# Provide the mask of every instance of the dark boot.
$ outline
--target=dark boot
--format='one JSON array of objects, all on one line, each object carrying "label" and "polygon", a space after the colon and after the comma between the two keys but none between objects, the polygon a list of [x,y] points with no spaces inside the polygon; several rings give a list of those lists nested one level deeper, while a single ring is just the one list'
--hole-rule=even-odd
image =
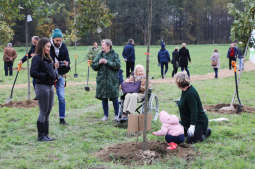
[{"label": "dark boot", "polygon": [[66,119],[60,119],[60,124],[63,125],[67,125],[66,121],[64,120]]},{"label": "dark boot", "polygon": [[44,129],[44,123],[43,123],[39,121],[37,121],[38,136],[38,141],[48,141],[47,137],[45,136]]},{"label": "dark boot", "polygon": [[46,141],[51,141],[55,140],[55,139],[48,136],[49,130],[49,121],[45,121],[44,126],[44,130],[45,136],[48,140]]},{"label": "dark boot", "polygon": [[205,137],[208,138],[211,134],[211,129],[209,127],[206,132]]}]

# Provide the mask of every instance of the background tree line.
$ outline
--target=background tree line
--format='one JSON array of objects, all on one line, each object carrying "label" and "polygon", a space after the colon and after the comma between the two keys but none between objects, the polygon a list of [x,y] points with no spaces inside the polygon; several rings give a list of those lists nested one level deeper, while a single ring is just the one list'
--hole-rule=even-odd
[{"label": "background tree line", "polygon": [[[147,0],[45,0],[41,1],[37,0],[32,1],[28,0],[20,0],[16,1],[8,0],[1,0],[1,5],[0,19],[10,26],[14,33],[13,41],[15,45],[21,45],[25,43],[24,28],[24,19],[21,17],[28,12],[32,13],[33,22],[29,24],[29,28],[30,36],[34,35],[45,36],[50,36],[52,30],[56,27],[60,28],[65,33],[66,41],[73,44],[77,41],[79,45],[86,45],[90,44],[95,40],[99,40],[103,38],[108,38],[112,39],[115,45],[124,45],[129,38],[133,38],[137,44],[146,45],[147,19],[148,15]],[[195,44],[208,43],[227,43],[231,41],[230,36],[230,31],[234,18],[228,12],[228,3],[232,3],[237,7],[241,9],[243,5],[241,1],[237,0],[153,0],[152,40],[152,44],[158,44],[162,38],[169,44],[177,44],[184,42]],[[7,8],[8,5],[13,8]],[[21,10],[20,6],[24,7]]]}]

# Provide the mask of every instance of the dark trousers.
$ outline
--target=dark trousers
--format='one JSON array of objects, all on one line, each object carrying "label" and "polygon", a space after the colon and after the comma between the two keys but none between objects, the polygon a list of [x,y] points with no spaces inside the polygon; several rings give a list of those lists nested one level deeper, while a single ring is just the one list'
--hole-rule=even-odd
[{"label": "dark trousers", "polygon": [[172,76],[173,78],[174,76],[177,72],[178,71],[178,67],[174,65],[173,67]]},{"label": "dark trousers", "polygon": [[184,138],[184,134],[177,136],[167,135],[166,134],[165,139],[167,143],[174,142],[174,143],[179,144],[183,142],[184,142],[185,136]]},{"label": "dark trousers", "polygon": [[229,70],[233,69],[232,68],[232,61],[236,61],[236,58],[229,57]]},{"label": "dark trousers", "polygon": [[[104,115],[108,117],[109,112],[108,99],[104,99],[103,101],[102,99],[102,104],[104,112]],[[115,116],[117,116],[119,112],[119,105],[118,98],[116,98],[112,100],[115,114]]]},{"label": "dark trousers", "polygon": [[[161,76],[163,79],[166,74],[168,70],[168,63],[167,62],[163,62],[159,64],[161,64]],[[164,72],[164,68],[165,66],[165,70]]]},{"label": "dark trousers", "polygon": [[126,78],[128,78],[130,76],[131,72],[135,71],[134,70],[134,68],[135,62],[126,61]]},{"label": "dark trousers", "polygon": [[4,62],[4,64],[5,76],[8,76],[8,72],[11,77],[13,74],[13,62],[11,61],[7,62]]},{"label": "dark trousers", "polygon": [[186,66],[181,66],[181,71],[184,71],[184,68],[187,73],[190,78],[190,73],[188,69],[188,68],[187,64]]},{"label": "dark trousers", "polygon": [[187,136],[186,142],[190,144],[203,141],[205,138],[206,133],[208,128],[208,122],[205,122],[205,124],[196,125],[194,135],[195,136],[189,137],[187,134],[188,127],[184,127],[184,135]]},{"label": "dark trousers", "polygon": [[218,68],[213,68],[215,73],[215,78],[218,78]]}]

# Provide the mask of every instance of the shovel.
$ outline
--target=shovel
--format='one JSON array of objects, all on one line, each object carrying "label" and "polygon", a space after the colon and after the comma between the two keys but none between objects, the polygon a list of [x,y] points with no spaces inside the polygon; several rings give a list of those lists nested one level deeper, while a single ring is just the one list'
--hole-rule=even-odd
[{"label": "shovel", "polygon": [[235,80],[236,90],[236,94],[239,104],[237,107],[237,113],[240,113],[241,112],[243,107],[241,103],[241,101],[239,97],[238,86],[237,77],[236,66],[236,62],[234,61],[232,61],[232,65],[234,68]]},{"label": "shovel", "polygon": [[16,83],[17,78],[19,74],[22,64],[18,64],[18,67],[14,82],[12,86],[10,97],[6,100],[6,104],[10,103],[12,101],[13,95],[14,87]]},{"label": "shovel", "polygon": [[88,60],[88,67],[87,80],[86,85],[84,89],[87,91],[90,91],[90,89],[88,85],[89,77],[89,69],[91,62],[92,61]]}]

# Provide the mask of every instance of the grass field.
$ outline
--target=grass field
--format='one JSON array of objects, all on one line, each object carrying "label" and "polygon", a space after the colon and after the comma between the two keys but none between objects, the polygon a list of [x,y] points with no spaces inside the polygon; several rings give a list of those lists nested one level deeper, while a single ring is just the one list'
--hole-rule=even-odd
[{"label": "grass field", "polygon": [[[87,168],[131,168],[131,167],[113,163],[106,163],[93,156],[93,154],[106,146],[124,142],[135,141],[135,137],[125,137],[126,130],[114,127],[111,120],[106,123],[99,121],[103,114],[101,104],[95,97],[95,86],[91,86],[91,92],[84,92],[84,86],[80,85],[78,86],[69,86],[66,88],[67,118],[68,126],[64,127],[58,124],[58,110],[57,97],[55,97],[55,104],[50,117],[50,135],[58,139],[50,143],[40,143],[36,141],[37,137],[36,124],[38,113],[38,108],[25,109],[4,107],[0,109],[0,169],[13,168],[27,169],[48,168],[56,169]],[[253,113],[242,113],[241,115],[229,114],[218,114],[214,112],[207,112],[209,119],[220,117],[225,117],[229,119],[229,122],[221,123],[212,122],[209,125],[213,132],[211,137],[204,142],[193,145],[195,151],[198,152],[198,156],[192,161],[185,161],[184,159],[176,157],[162,161],[155,161],[151,166],[131,166],[134,168],[154,169],[177,168],[233,168],[237,169],[250,168],[255,168],[255,122]],[[198,81],[192,83],[198,91],[204,105],[209,104],[230,103],[234,89],[234,84],[233,77],[223,79]],[[195,46],[189,46],[192,60],[190,67],[191,74],[205,74],[212,71],[209,65],[209,58],[213,49],[218,48],[221,54],[221,68],[227,68],[226,51],[228,47],[225,45],[197,45]],[[165,110],[173,114],[178,114],[178,111],[173,100],[179,98],[180,92],[175,84],[155,84],[152,91],[159,97],[160,105],[160,110]],[[240,97],[244,105],[255,107],[254,89],[255,87],[255,72],[244,72],[240,84]],[[156,54],[159,48],[153,45],[152,50],[151,67],[150,76],[160,78],[160,71],[157,65]],[[84,61],[79,63],[79,78],[73,80],[73,69],[67,81],[85,81],[87,66]],[[145,64],[145,54],[146,48],[141,46],[136,46],[137,63]],[[86,51],[87,47],[78,47],[78,49],[69,48],[71,56],[78,54],[80,62],[82,60]],[[27,90],[23,89],[16,89],[14,95],[14,100],[21,100],[26,99]],[[4,103],[5,99],[9,96],[10,89],[0,88],[0,103]],[[26,79],[26,73],[22,72],[17,83],[25,83]],[[155,137],[149,133],[148,140],[157,140],[164,141],[164,137]],[[11,84],[14,78],[4,78],[4,84]],[[157,122],[152,125],[153,130],[159,129],[161,123]],[[122,47],[116,47],[116,51],[121,54]],[[111,105],[110,118],[113,119],[113,110]],[[21,58],[22,49],[19,47],[18,52]],[[92,73],[92,79],[95,79],[95,73]],[[169,49],[173,49],[172,45]],[[170,65],[170,73],[172,69]],[[122,68],[125,68],[124,63]]]}]

